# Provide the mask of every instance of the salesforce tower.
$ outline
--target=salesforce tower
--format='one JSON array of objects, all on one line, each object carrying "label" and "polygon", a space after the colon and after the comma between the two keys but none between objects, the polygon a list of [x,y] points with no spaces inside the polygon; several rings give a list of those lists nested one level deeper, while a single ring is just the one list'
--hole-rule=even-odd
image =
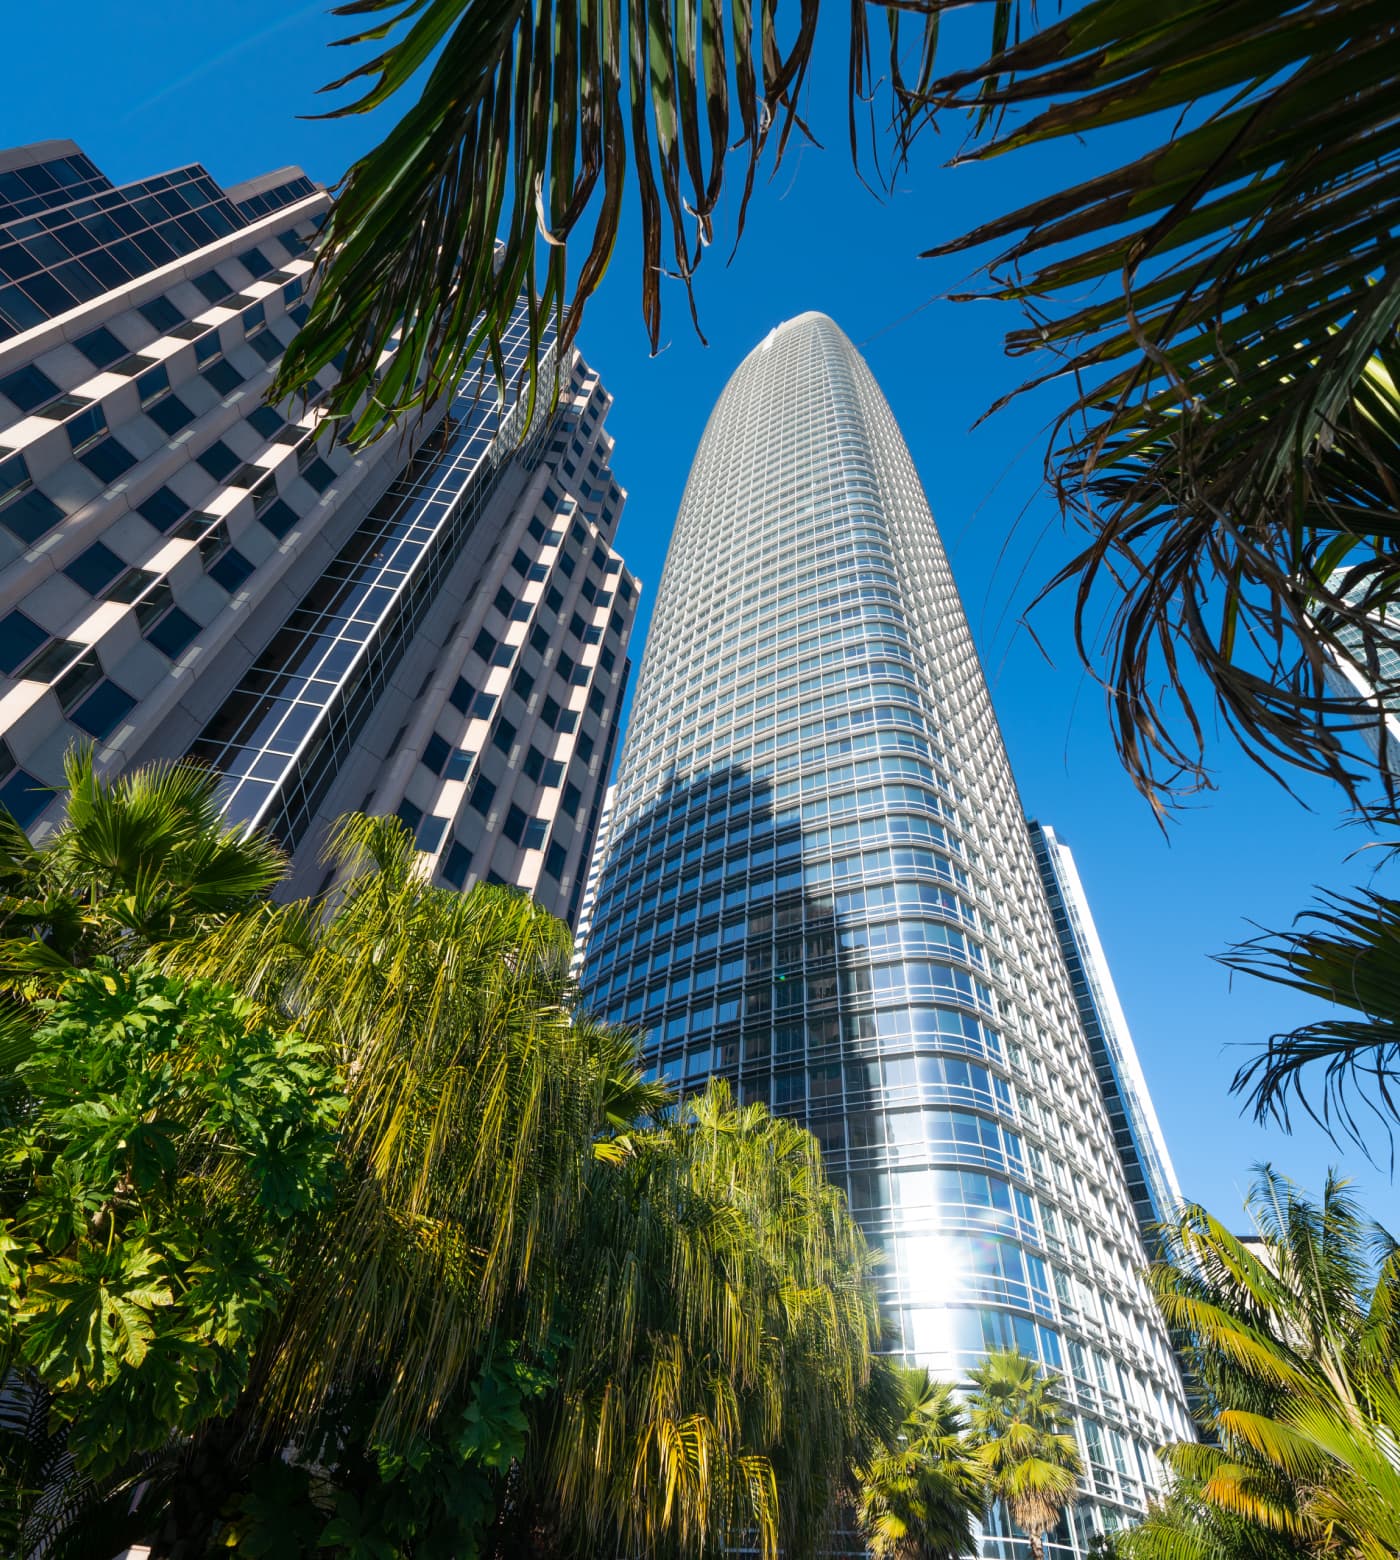
[{"label": "salesforce tower", "polygon": [[[1082,1493],[1050,1552],[1084,1554],[1094,1533],[1133,1521],[1162,1482],[1157,1447],[1192,1435],[1176,1361],[1141,1274],[1145,1259],[1129,1188],[983,675],[925,495],[892,413],[864,361],[831,319],[809,312],[779,326],[740,364],[709,417],[682,500],[641,668],[596,887],[581,987],[594,1012],[644,1028],[647,1062],[683,1090],[715,1077],[809,1126],[870,1239],[886,1252],[882,1280],[893,1348],[951,1379],[995,1347],[1016,1345],[1062,1374],[1085,1464]],[[994,1522],[983,1540],[986,1554],[1024,1554]]]}]

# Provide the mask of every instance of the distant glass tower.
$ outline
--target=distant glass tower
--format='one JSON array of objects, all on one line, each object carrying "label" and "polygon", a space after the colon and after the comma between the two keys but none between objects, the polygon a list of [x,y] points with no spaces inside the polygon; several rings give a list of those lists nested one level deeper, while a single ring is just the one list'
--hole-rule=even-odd
[{"label": "distant glass tower", "polygon": [[[687,483],[658,597],[612,805],[582,983],[585,1001],[605,1016],[645,1026],[648,1061],[686,1090],[715,1074],[811,1127],[871,1238],[888,1252],[883,1285],[897,1349],[947,1375],[960,1375],[993,1346],[1015,1344],[1064,1373],[1087,1466],[1083,1497],[1057,1536],[1061,1554],[1084,1554],[1092,1533],[1136,1518],[1162,1481],[1155,1448],[1192,1434],[1175,1359],[1142,1277],[1144,1253],[1123,1169],[975,649],[919,479],[889,408],[861,357],[829,318],[807,313],[779,327],[742,362],[711,414]],[[989,1531],[986,1554],[1024,1555],[1025,1544]]]},{"label": "distant glass tower", "polygon": [[1073,855],[1050,827],[1033,821],[1029,826],[1033,848],[1110,1122],[1116,1147],[1145,1245],[1150,1252],[1157,1248],[1157,1227],[1167,1221],[1183,1202],[1180,1187]]},{"label": "distant glass tower", "polygon": [[117,187],[70,141],[0,150],[0,802],[38,838],[55,823],[64,755],[76,743],[91,743],[105,772],[194,753],[222,772],[227,816],[271,830],[292,855],[291,893],[313,892],[324,880],[319,854],[330,821],[351,808],[398,814],[411,827],[437,881],[460,889],[482,879],[516,884],[559,915],[576,917],[612,757],[638,587],[612,545],[625,496],[611,469],[610,396],[574,349],[559,363],[559,397],[538,396],[532,423],[516,393],[530,338],[523,306],[506,329],[502,356],[513,383],[503,397],[470,366],[453,394],[370,446],[353,452],[335,438],[321,405],[339,370],[328,365],[302,396],[271,406],[265,396],[285,348],[306,317],[317,233],[332,197],[292,167],[223,190],[199,164]]}]

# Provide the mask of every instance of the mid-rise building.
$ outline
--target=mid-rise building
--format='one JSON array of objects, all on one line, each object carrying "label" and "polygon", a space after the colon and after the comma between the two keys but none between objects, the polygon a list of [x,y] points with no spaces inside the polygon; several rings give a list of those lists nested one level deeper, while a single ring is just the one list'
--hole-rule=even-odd
[{"label": "mid-rise building", "polygon": [[198,164],[118,188],[70,142],[54,141],[0,153],[0,693],[0,799],[37,837],[53,825],[65,751],[89,741],[105,771],[195,753],[221,770],[228,816],[270,829],[292,854],[291,892],[315,890],[326,823],[352,807],[397,813],[411,825],[438,881],[462,888],[482,879],[519,884],[561,915],[576,914],[614,744],[638,588],[612,545],[625,495],[612,473],[606,390],[576,351],[560,362],[551,340],[531,420],[520,374],[530,345],[523,306],[505,335],[506,389],[474,363],[453,394],[408,425],[357,451],[336,440],[320,409],[333,367],[290,403],[266,404],[280,355],[305,317],[315,238],[331,197],[294,167],[223,190]]},{"label": "mid-rise building", "polygon": [[[957,1378],[995,1347],[1015,1345],[1062,1373],[1086,1467],[1083,1491],[1051,1552],[1085,1555],[1091,1535],[1139,1517],[1164,1480],[1156,1449],[1192,1433],[1178,1366],[1143,1275],[1146,1257],[1114,1129],[972,639],[919,478],[892,414],[862,358],[829,318],[807,313],[776,328],[740,365],[710,415],[685,490],[650,628],[612,805],[581,984],[585,1001],[602,1016],[642,1026],[651,1069],[689,1091],[714,1076],[808,1125],[871,1240],[886,1252],[882,1287],[895,1350]],[[992,1523],[985,1553],[1023,1556],[1026,1542]]]},{"label": "mid-rise building", "polygon": [[1183,1204],[1180,1186],[1073,854],[1050,827],[1033,821],[1029,825],[1032,847],[1109,1120],[1116,1149],[1145,1246],[1150,1253],[1157,1250],[1159,1227],[1168,1222]]}]

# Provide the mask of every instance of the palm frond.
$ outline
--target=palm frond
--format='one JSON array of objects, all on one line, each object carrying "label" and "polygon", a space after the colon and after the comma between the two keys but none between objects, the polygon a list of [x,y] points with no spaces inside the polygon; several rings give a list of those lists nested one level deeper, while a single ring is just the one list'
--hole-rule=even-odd
[{"label": "palm frond", "polygon": [[1239,945],[1222,957],[1222,963],[1335,1004],[1342,1012],[1270,1037],[1265,1049],[1238,1070],[1231,1088],[1245,1095],[1258,1121],[1273,1117],[1288,1129],[1290,1103],[1296,1103],[1329,1132],[1339,1132],[1362,1146],[1364,1122],[1383,1129],[1393,1145],[1393,1129],[1400,1107],[1392,1081],[1400,1055],[1400,901],[1363,889],[1351,895],[1326,895],[1320,907],[1298,918],[1302,926],[1286,933],[1271,933]]},{"label": "palm frond", "polygon": [[[383,141],[348,172],[325,228],[310,316],[282,361],[274,397],[295,393],[334,358],[342,369],[326,403],[356,441],[374,436],[415,408],[439,400],[481,348],[501,373],[500,335],[522,292],[528,294],[531,343],[537,347],[550,316],[567,345],[613,256],[628,178],[635,180],[641,221],[643,320],[653,351],[661,346],[662,280],[679,281],[699,329],[692,279],[714,232],[729,156],[737,153],[743,181],[734,224],[737,243],[761,160],[770,145],[779,161],[793,133],[808,134],[797,111],[815,41],[819,0],[801,0],[790,35],[782,38],[774,0],[625,0],[352,0],[335,14],[369,19],[368,28],[340,42],[383,47],[325,90],[360,87],[360,95],[330,115],[370,113],[427,73],[420,94]],[[884,6],[890,38],[892,112],[911,112],[931,78],[942,0]],[[852,144],[858,143],[855,107],[875,90],[866,0],[856,0],[851,38]],[[577,233],[587,247],[569,294],[570,241]],[[994,0],[993,38],[1004,36],[1012,0]]]},{"label": "palm frond", "polygon": [[[1023,303],[1029,322],[1007,339],[1012,354],[1050,352],[1055,362],[1035,382],[1062,376],[1071,387],[1046,466],[1066,512],[1087,527],[1091,540],[1051,581],[1073,590],[1080,655],[1102,674],[1119,751],[1136,784],[1159,806],[1209,778],[1195,665],[1224,720],[1265,765],[1293,764],[1355,787],[1362,772],[1344,737],[1360,723],[1356,700],[1329,696],[1323,676],[1345,628],[1383,648],[1396,638],[1375,617],[1399,586],[1400,407],[1396,399],[1400,280],[1390,262],[1400,190],[1400,20],[1387,0],[1298,0],[1262,9],[1248,0],[1195,0],[1169,13],[1121,0],[1094,0],[978,65],[931,83],[929,103],[1023,113],[1021,122],[968,155],[980,159],[1163,116],[1172,133],[1130,161],[1008,213],[930,254],[998,243],[988,295]],[[1348,571],[1346,601],[1327,586],[1339,568]]]}]

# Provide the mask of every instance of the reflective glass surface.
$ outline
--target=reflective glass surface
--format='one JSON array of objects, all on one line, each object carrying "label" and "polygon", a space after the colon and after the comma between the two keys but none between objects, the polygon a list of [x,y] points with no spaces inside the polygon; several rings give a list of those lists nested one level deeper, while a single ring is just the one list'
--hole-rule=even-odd
[{"label": "reflective glass surface", "polygon": [[1154,1448],[1189,1433],[1180,1376],[1141,1273],[1145,1260],[1127,1187],[979,663],[926,499],[893,416],[861,357],[829,319],[808,314],[779,328],[741,364],[711,415],[689,476],[656,605],[616,788],[582,978],[585,1002],[605,1016],[644,1027],[648,1062],[683,1091],[721,1074],[739,1093],[807,1123],[872,1240],[886,1255],[883,1284],[896,1349],[956,1378],[994,1346],[1015,1344],[1064,1374],[1087,1466],[1082,1523],[1065,1523],[1058,1541],[1080,1551],[1091,1526],[1114,1526],[1140,1512],[1161,1478]]}]

